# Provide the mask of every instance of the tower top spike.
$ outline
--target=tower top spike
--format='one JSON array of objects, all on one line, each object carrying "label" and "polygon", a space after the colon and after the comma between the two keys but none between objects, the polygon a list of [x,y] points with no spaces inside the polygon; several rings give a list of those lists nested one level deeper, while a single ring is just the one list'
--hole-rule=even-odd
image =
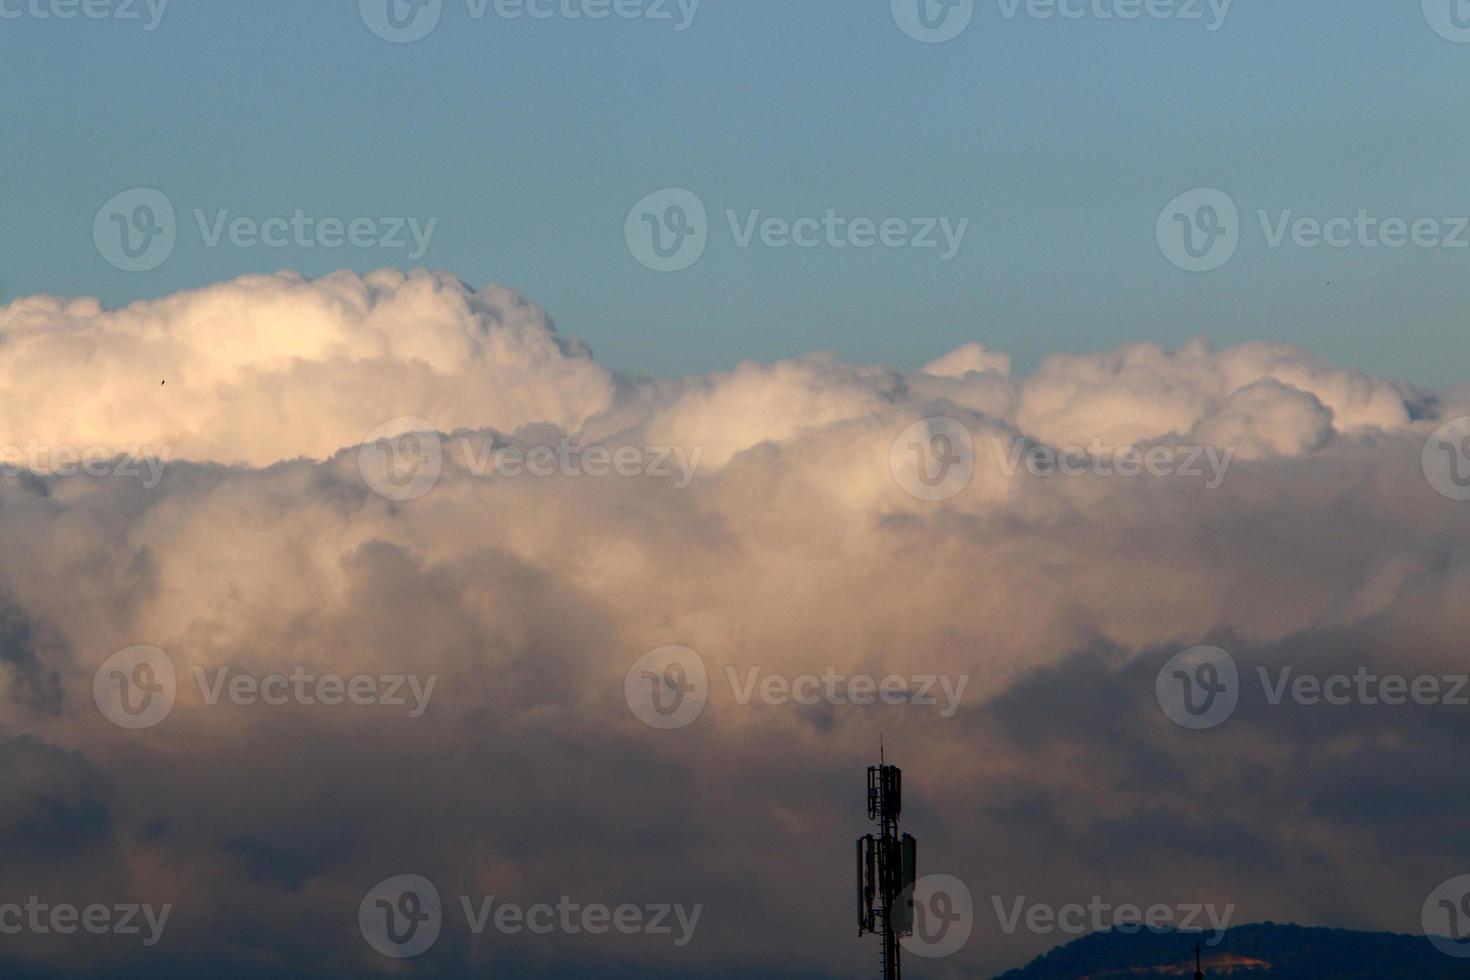
[{"label": "tower top spike", "polygon": [[1196,947],[1196,970],[1194,974],[1195,980],[1204,980],[1204,974],[1202,969],[1201,956],[1201,947],[1197,942]]}]

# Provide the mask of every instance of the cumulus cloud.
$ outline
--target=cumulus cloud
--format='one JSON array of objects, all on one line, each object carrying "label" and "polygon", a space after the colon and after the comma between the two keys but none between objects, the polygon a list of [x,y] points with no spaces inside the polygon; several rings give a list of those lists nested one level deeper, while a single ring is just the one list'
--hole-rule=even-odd
[{"label": "cumulus cloud", "polygon": [[[0,848],[39,857],[0,867],[3,894],[176,903],[159,951],[31,936],[0,947],[10,965],[187,971],[223,961],[238,973],[366,976],[396,969],[357,935],[357,905],[370,887],[395,873],[424,874],[446,895],[495,895],[508,902],[703,903],[696,939],[681,949],[652,936],[477,936],[453,922],[426,958],[447,976],[494,968],[518,975],[856,975],[877,953],[851,935],[850,840],[864,831],[862,779],[882,730],[908,781],[907,828],[920,837],[922,869],[967,879],[978,901],[977,939],[934,975],[1002,970],[1066,937],[998,934],[989,897],[1235,902],[1238,920],[1270,918],[1412,930],[1427,891],[1470,861],[1440,776],[1464,712],[1354,709],[1334,715],[1252,700],[1218,733],[1180,730],[1154,703],[1154,676],[1173,651],[1207,641],[1233,649],[1243,667],[1450,671],[1462,660],[1470,513],[1424,479],[1420,450],[1460,395],[1417,391],[1268,343],[1061,355],[1016,378],[1005,356],[973,343],[910,373],[818,355],[680,379],[619,378],[514,293],[434,274],[386,272],[307,281],[290,274],[252,277],[111,312],[88,300],[28,297],[0,309],[1,443],[173,447],[158,486],[117,474],[0,474],[0,780]],[[380,705],[211,705],[195,678],[229,672],[437,677],[422,716]],[[757,673],[969,677],[954,717],[917,706],[740,703],[736,684]],[[671,643],[696,649],[710,670],[709,706],[689,727],[660,732],[639,721],[624,699],[624,675],[642,653]],[[112,653],[141,643],[163,650],[179,675],[176,705],[158,726],[134,731],[113,725],[93,703],[93,675]],[[443,444],[442,474],[414,500],[385,498],[363,479],[361,436],[399,415],[427,419]],[[485,453],[559,446],[701,451],[689,486],[655,473],[497,472]],[[1233,450],[1225,479],[1028,469],[1021,454],[1097,443],[1112,455],[1129,448]],[[972,441],[974,474],[946,500],[914,495],[893,463],[900,434],[931,418],[953,419]]]},{"label": "cumulus cloud", "polygon": [[170,448],[173,457],[262,465],[299,456],[321,458],[356,442],[387,417],[418,415],[447,430],[461,424],[511,429],[539,421],[572,428],[610,404],[610,374],[590,359],[584,346],[557,335],[543,311],[511,291],[494,286],[474,292],[449,275],[385,270],[363,277],[344,272],[311,282],[291,273],[255,276],[106,311],[94,300],[35,296],[0,306],[0,382],[7,404],[0,444]]}]

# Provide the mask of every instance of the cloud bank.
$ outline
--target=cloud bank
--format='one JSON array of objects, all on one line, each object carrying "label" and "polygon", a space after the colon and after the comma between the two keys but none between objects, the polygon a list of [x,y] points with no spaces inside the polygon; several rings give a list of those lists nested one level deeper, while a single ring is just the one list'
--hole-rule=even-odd
[{"label": "cloud bank", "polygon": [[[1230,722],[1206,733],[1176,727],[1154,701],[1157,670],[1177,650],[1209,641],[1230,650],[1250,677],[1257,667],[1440,674],[1465,669],[1470,507],[1437,491],[1422,465],[1426,439],[1470,407],[1470,387],[1435,393],[1341,368],[1282,344],[1154,346],[1053,357],[1019,377],[1004,354],[971,343],[911,373],[818,355],[674,380],[616,376],[515,293],[425,272],[254,276],[109,312],[92,300],[34,296],[0,307],[0,447],[159,451],[171,460],[158,481],[66,470],[49,451],[0,475],[0,537],[0,901],[173,903],[163,941],[147,949],[121,935],[0,934],[0,960],[13,970],[128,974],[390,976],[405,969],[362,939],[358,903],[382,879],[410,872],[433,880],[449,909],[461,894],[515,902],[680,903],[705,909],[688,946],[654,935],[478,935],[448,914],[439,940],[416,961],[438,975],[847,976],[869,969],[877,949],[852,935],[851,839],[865,832],[862,779],[881,731],[908,780],[906,827],[920,838],[921,872],[960,876],[977,898],[975,937],[956,955],[927,964],[938,977],[1004,969],[1070,937],[999,932],[990,899],[1234,902],[1237,917],[1417,931],[1424,895],[1470,865],[1453,768],[1470,708],[1273,705],[1248,691]],[[771,674],[969,678],[952,718],[916,704],[742,703],[727,677]],[[221,667],[227,674],[437,678],[426,711],[372,704],[208,702]],[[693,724],[665,732],[641,722],[624,698],[625,674],[644,653],[673,643],[696,651],[709,668],[708,705]],[[128,731],[99,712],[92,686],[105,659],[137,644],[162,650],[178,675],[173,708],[158,725]],[[408,500],[377,493],[362,469],[364,436],[402,416],[424,420],[443,457],[432,487]],[[969,436],[963,479],[924,500],[899,437],[913,428]],[[1167,476],[1027,466],[1071,448],[1103,454],[1159,449]],[[489,453],[579,448],[576,471],[502,473]],[[1181,470],[1180,460],[1208,448],[1230,463],[1216,487]],[[657,473],[651,457],[677,448],[699,464],[687,487]],[[593,476],[588,447],[638,452],[638,467]]]}]

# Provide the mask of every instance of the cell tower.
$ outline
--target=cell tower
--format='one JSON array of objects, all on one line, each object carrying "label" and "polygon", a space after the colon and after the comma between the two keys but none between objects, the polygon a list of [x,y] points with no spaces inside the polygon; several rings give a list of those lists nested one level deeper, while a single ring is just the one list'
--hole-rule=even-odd
[{"label": "cell tower", "polygon": [[916,878],[916,839],[909,834],[897,835],[902,802],[901,771],[884,760],[880,741],[880,765],[868,767],[868,816],[879,825],[879,834],[866,834],[856,841],[859,936],[875,932],[881,939],[882,980],[898,980],[901,976],[899,938],[912,935],[914,924],[913,889]]}]

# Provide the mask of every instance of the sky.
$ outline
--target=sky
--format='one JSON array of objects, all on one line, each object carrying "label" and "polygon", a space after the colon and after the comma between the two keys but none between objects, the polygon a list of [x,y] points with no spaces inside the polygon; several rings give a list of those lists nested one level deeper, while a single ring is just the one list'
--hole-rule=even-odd
[{"label": "sky", "polygon": [[[504,286],[472,290],[451,273],[384,271],[253,275],[108,312],[90,298],[28,297],[0,309],[0,782],[0,967],[15,977],[515,975],[846,978],[875,969],[876,942],[855,937],[851,841],[867,831],[864,773],[882,744],[905,773],[904,830],[919,839],[921,929],[905,945],[911,971],[942,978],[996,975],[1088,931],[1138,920],[1204,929],[1271,921],[1452,937],[1470,885],[1463,782],[1447,774],[1467,735],[1463,641],[1470,584],[1470,384],[1429,391],[1334,364],[1279,341],[1055,354],[1023,373],[1004,354],[971,342],[909,372],[816,354],[668,380],[631,381],[552,328],[547,312]],[[60,930],[95,905],[100,935]]]},{"label": "sky", "polygon": [[[1257,213],[1414,219],[1470,214],[1465,165],[1470,149],[1459,97],[1470,69],[1470,47],[1439,36],[1418,3],[1198,3],[1198,18],[1107,19],[1038,18],[995,0],[978,3],[966,31],[942,44],[911,39],[884,2],[703,0],[688,18],[669,0],[669,19],[508,19],[460,0],[447,0],[431,33],[407,44],[381,40],[352,2],[219,4],[172,0],[156,20],[140,0],[137,19],[37,18],[29,0],[7,0],[0,43],[6,146],[0,201],[0,298],[39,293],[98,296],[109,307],[247,273],[421,265],[525,291],[610,365],[631,373],[671,376],[818,351],[912,368],[970,339],[1007,351],[1028,369],[1053,350],[1100,350],[1143,335],[1174,346],[1200,334],[1223,344],[1268,336],[1346,364],[1430,386],[1451,383],[1469,348],[1461,304],[1468,248],[1270,247]],[[739,247],[726,212],[794,220],[831,210],[845,218],[970,219],[958,254],[922,248]],[[438,219],[426,251],[393,247],[207,246],[194,211],[263,220],[301,208],[308,217]],[[1210,274],[1185,273],[1165,259],[1155,238],[1156,216],[1173,197],[1197,187],[1226,190],[1242,213],[1239,253]],[[633,259],[622,234],[630,207],[666,187],[692,189],[708,208],[712,232],[705,256],[680,273],[655,273]],[[181,237],[165,263],[147,272],[122,272],[100,257],[91,233],[95,213],[117,192],[154,187],[175,205]]]},{"label": "sky", "polygon": [[[1195,5],[1092,0],[1066,20],[1022,4],[700,3],[564,0],[543,20],[457,4],[0,2],[0,91],[7,139],[0,208],[0,974],[22,977],[769,977],[830,980],[877,971],[877,941],[855,935],[853,840],[868,831],[865,772],[882,746],[904,773],[903,828],[920,842],[909,972],[944,980],[1000,974],[1087,932],[1148,920],[1207,932],[1265,920],[1419,935],[1450,964],[1470,951],[1469,788],[1450,774],[1470,727],[1464,644],[1470,615],[1470,397],[1457,321],[1470,199],[1458,192],[1470,11],[1447,3]],[[566,11],[671,14],[589,21]]]}]

